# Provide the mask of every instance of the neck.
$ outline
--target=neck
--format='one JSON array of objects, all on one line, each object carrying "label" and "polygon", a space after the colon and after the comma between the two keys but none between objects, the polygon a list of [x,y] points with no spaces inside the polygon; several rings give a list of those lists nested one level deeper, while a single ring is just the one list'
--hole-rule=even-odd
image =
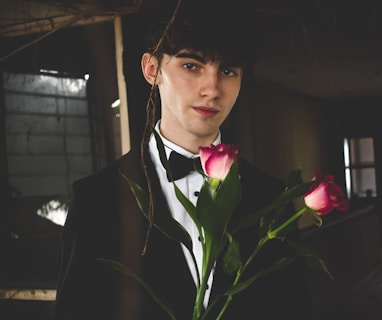
[{"label": "neck", "polygon": [[168,140],[180,147],[194,154],[199,154],[199,147],[206,147],[217,141],[215,140],[219,137],[218,143],[220,143],[219,131],[212,134],[203,136],[199,136],[191,134],[185,135],[186,134],[179,135],[181,134],[172,134],[166,130],[163,130],[161,126],[160,131],[161,135]]},{"label": "neck", "polygon": [[213,137],[211,137],[207,139],[196,139],[184,141],[185,140],[177,141],[173,141],[173,142],[186,150],[195,154],[198,154],[199,152],[199,147],[205,147],[210,145],[216,140],[217,136],[216,135]]}]

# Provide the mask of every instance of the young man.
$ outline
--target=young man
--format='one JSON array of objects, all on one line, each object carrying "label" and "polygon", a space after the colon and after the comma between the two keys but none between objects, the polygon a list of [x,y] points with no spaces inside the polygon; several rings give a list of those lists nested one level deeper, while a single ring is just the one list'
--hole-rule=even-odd
[{"label": "young man", "polygon": [[[154,214],[171,216],[182,224],[193,238],[195,256],[200,259],[200,247],[195,227],[175,196],[173,186],[160,162],[157,147],[153,137],[147,134],[141,147],[132,147],[131,151],[115,163],[93,175],[74,183],[72,202],[64,229],[60,249],[60,271],[54,320],[94,319],[110,320],[119,319],[160,320],[169,318],[147,292],[132,278],[117,272],[97,258],[120,261],[138,274],[160,298],[166,301],[179,320],[192,319],[195,294],[195,274],[190,267],[189,257],[179,243],[168,238],[154,226],[150,225],[139,210],[136,200],[122,174],[148,189],[148,180],[154,203]],[[144,77],[160,97],[160,119],[154,124],[164,143],[167,155],[176,152],[188,158],[198,157],[198,147],[225,142],[219,128],[231,111],[239,94],[245,68],[253,62],[255,54],[251,40],[254,16],[250,9],[239,1],[215,1],[183,0],[172,21],[175,5],[163,15],[157,10],[154,14],[159,17],[150,29],[148,51],[143,54],[141,64]],[[309,296],[304,283],[304,274],[298,264],[261,279],[252,287],[235,296],[223,319],[308,319]],[[263,173],[241,158],[239,164],[242,186],[242,199],[233,219],[251,213],[267,204],[284,189],[281,182]],[[209,283],[205,306],[232,284],[233,278],[222,271],[220,257]],[[286,254],[292,254],[283,243],[275,241],[266,248],[256,261],[256,268],[266,268]],[[203,179],[198,172],[193,171],[174,182],[195,204]],[[248,254],[257,241],[257,230],[250,229],[238,235],[242,255]],[[217,313],[213,310],[207,319],[216,319]]]}]

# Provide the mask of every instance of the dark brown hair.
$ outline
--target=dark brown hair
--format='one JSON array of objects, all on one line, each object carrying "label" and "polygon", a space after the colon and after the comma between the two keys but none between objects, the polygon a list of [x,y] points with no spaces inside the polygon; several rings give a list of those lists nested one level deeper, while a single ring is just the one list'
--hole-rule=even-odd
[{"label": "dark brown hair", "polygon": [[163,5],[153,10],[150,17],[151,24],[148,29],[147,40],[147,50],[160,58],[163,53],[174,55],[183,49],[189,49],[200,52],[210,60],[222,60],[230,65],[244,67],[255,61],[257,49],[257,32],[255,15],[249,1],[237,0],[181,0],[172,5]]}]

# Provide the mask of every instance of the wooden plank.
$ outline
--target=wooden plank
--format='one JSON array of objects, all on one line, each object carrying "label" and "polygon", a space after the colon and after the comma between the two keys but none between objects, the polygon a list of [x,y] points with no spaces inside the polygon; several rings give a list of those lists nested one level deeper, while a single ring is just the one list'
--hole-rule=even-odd
[{"label": "wooden plank", "polygon": [[0,34],[4,36],[17,36],[54,31],[67,26],[71,27],[108,21],[112,20],[115,15],[121,15],[135,12],[139,9],[135,5],[111,8],[107,11],[103,6],[91,4],[77,4],[71,3],[70,7],[59,3],[43,3],[29,0],[25,1],[10,2],[1,6],[0,15]]},{"label": "wooden plank", "polygon": [[122,154],[127,153],[130,149],[130,134],[128,112],[128,105],[127,96],[126,83],[123,70],[123,43],[122,28],[121,17],[117,16],[114,20],[115,43],[117,74],[118,87],[120,103],[119,107],[120,119],[121,145]]},{"label": "wooden plank", "polygon": [[21,289],[15,288],[17,289],[0,289],[0,299],[9,300],[29,300],[50,301],[55,301],[56,297],[56,290],[50,289]]}]

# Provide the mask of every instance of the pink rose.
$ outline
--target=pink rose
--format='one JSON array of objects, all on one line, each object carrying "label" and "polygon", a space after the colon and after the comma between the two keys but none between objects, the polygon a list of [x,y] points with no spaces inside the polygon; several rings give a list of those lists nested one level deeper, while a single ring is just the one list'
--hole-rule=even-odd
[{"label": "pink rose", "polygon": [[238,160],[238,150],[237,146],[232,145],[228,144],[220,144],[216,146],[211,144],[209,147],[199,147],[199,150],[202,167],[205,174],[209,177],[213,179],[224,180],[226,177],[234,160]]},{"label": "pink rose", "polygon": [[335,183],[332,175],[322,175],[318,172],[315,176],[313,180],[317,181],[308,192],[304,195],[304,199],[306,206],[313,210],[320,215],[325,215],[329,213],[335,209],[339,211],[347,211],[349,208],[349,202],[345,197],[343,192],[340,186]]}]

